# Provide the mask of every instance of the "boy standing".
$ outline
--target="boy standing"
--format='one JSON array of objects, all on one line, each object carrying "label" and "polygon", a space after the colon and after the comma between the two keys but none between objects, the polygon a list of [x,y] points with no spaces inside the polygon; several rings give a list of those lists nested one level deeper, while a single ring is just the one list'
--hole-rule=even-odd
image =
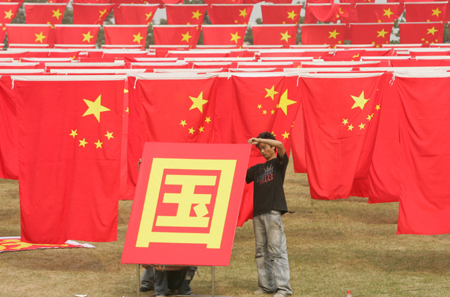
[{"label": "boy standing", "polygon": [[[289,160],[282,142],[276,140],[274,136],[268,132],[263,132],[256,138],[252,138],[247,141],[251,144],[256,145],[266,162],[253,166],[247,170],[246,183],[254,182],[254,199],[253,222],[256,246],[256,251],[255,256],[258,274],[258,283],[259,289],[253,292],[253,294],[274,294],[274,297],[282,297],[293,294],[289,282],[290,274],[285,235],[281,216],[287,212],[287,208],[283,186],[287,165]],[[278,155],[275,153],[278,148]]]}]

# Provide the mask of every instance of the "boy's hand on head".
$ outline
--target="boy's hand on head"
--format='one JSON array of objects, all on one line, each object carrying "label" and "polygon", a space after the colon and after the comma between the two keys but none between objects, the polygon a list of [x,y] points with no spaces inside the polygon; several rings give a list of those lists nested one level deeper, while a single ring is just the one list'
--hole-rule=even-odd
[{"label": "boy's hand on head", "polygon": [[256,145],[259,143],[257,139],[257,138],[252,137],[252,139],[251,137],[248,141],[249,144]]}]

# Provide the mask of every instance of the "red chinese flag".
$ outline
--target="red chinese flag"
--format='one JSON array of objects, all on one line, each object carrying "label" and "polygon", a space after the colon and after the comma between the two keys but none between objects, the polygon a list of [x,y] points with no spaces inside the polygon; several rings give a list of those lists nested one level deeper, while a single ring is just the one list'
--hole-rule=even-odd
[{"label": "red chinese flag", "polygon": [[403,4],[397,3],[388,4],[364,3],[358,3],[356,6],[358,17],[358,23],[384,23],[393,22],[400,17],[403,12],[404,8]]},{"label": "red chinese flag", "polygon": [[12,76],[18,96],[17,109],[19,132],[19,172],[21,215],[21,240],[25,242],[55,244],[63,243],[69,239],[99,242],[115,241],[117,232],[120,156],[123,110],[123,96],[124,76],[79,76],[75,78],[68,76]]},{"label": "red chinese flag", "polygon": [[73,0],[73,3],[80,4],[107,4],[112,3],[112,0]]},{"label": "red chinese flag", "polygon": [[198,26],[194,25],[154,25],[153,29],[155,45],[189,45],[192,49],[197,43],[199,34],[197,34]]},{"label": "red chinese flag", "polygon": [[421,43],[425,45],[436,43],[443,43],[444,28],[444,24],[436,22],[424,22],[422,23],[399,23],[400,35],[400,42],[403,44],[414,44]]},{"label": "red chinese flag", "polygon": [[203,45],[234,45],[238,47],[242,47],[244,41],[244,37],[247,30],[247,25],[205,25],[202,27],[203,35]]},{"label": "red chinese flag", "polygon": [[148,27],[147,25],[104,25],[105,39],[105,44],[110,45],[140,45],[143,50],[145,47],[147,35]]},{"label": "red chinese flag", "polygon": [[447,91],[450,80],[449,73],[425,75],[421,73],[412,73],[408,75],[396,74],[396,82],[401,102],[400,110],[401,178],[401,185],[398,226],[397,234],[412,234],[429,235],[450,233],[450,210],[448,181],[450,177],[450,161],[448,150],[450,143],[450,130],[443,128],[448,126],[450,120],[449,95]]},{"label": "red chinese flag", "polygon": [[337,17],[339,14],[339,4],[322,3],[314,4],[307,3],[305,9],[305,24],[316,24],[318,21],[323,22],[336,22],[338,18]]},{"label": "red chinese flag", "polygon": [[446,17],[447,6],[447,2],[437,2],[433,3],[405,3],[406,15],[406,22],[441,22],[445,21]]},{"label": "red chinese flag", "polygon": [[254,45],[283,45],[284,47],[288,47],[296,44],[297,32],[297,25],[252,25],[253,37],[253,41]]},{"label": "red chinese flag", "polygon": [[1,23],[4,24],[9,24],[16,16],[17,12],[20,7],[20,3],[8,2],[10,3],[0,3],[0,16],[3,17]]},{"label": "red chinese flag", "polygon": [[378,23],[376,24],[351,24],[350,26],[351,44],[373,44],[377,46],[375,47],[380,47],[381,44],[390,44],[390,37],[393,27],[393,23]]},{"label": "red chinese flag", "polygon": [[167,23],[169,25],[199,25],[203,24],[205,14],[207,5],[192,5],[166,5]]},{"label": "red chinese flag", "polygon": [[207,7],[208,15],[213,25],[226,24],[248,24],[249,19],[253,9],[253,5],[248,4],[236,5],[226,5],[214,4]]},{"label": "red chinese flag", "polygon": [[37,25],[15,24],[6,24],[6,31],[8,35],[8,42],[11,44],[49,44],[48,39],[51,29],[51,25]]},{"label": "red chinese flag", "polygon": [[289,5],[261,5],[263,24],[298,24],[299,22],[302,5],[296,4],[291,4]]},{"label": "red chinese flag", "polygon": [[204,0],[205,4],[209,5],[218,4],[243,4],[244,0]]},{"label": "red chinese flag", "polygon": [[56,37],[56,44],[71,44],[75,45],[80,44],[91,44],[96,45],[97,36],[101,26],[99,25],[55,25]]},{"label": "red chinese flag", "polygon": [[138,4],[117,4],[114,8],[114,12],[115,24],[120,25],[145,25],[143,24],[149,25],[151,22],[158,7],[158,5]]},{"label": "red chinese flag", "polygon": [[343,44],[345,37],[347,34],[347,27],[343,24],[333,24],[327,25],[318,24],[316,25],[310,24],[306,25],[301,25],[302,39],[302,44],[307,45],[320,45],[324,44],[333,46],[337,44]]},{"label": "red chinese flag", "polygon": [[322,199],[327,200],[348,198],[351,193],[354,180],[366,178],[368,176],[378,125],[381,101],[381,88],[383,84],[384,76],[380,74],[315,74],[302,76],[300,86],[303,93],[303,105],[305,137],[306,161],[311,194],[312,199]]},{"label": "red chinese flag", "polygon": [[18,179],[18,174],[19,170],[18,165],[18,152],[17,143],[18,139],[17,137],[18,131],[17,122],[16,101],[14,91],[12,88],[12,83],[9,76],[2,76],[0,80],[0,135],[3,135],[0,139],[0,178],[7,179]]},{"label": "red chinese flag", "polygon": [[64,15],[66,4],[43,3],[35,4],[25,3],[24,6],[25,10],[26,22],[28,24],[61,24]]},{"label": "red chinese flag", "polygon": [[73,3],[73,24],[97,24],[102,25],[107,16],[108,16],[113,8],[114,4],[77,4]]}]

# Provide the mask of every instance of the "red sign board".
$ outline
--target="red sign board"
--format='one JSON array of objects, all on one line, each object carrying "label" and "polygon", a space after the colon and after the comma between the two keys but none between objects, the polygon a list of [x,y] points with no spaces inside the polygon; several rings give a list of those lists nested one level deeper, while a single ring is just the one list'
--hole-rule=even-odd
[{"label": "red sign board", "polygon": [[179,143],[146,143],[145,146],[134,200],[122,257],[122,263],[180,265],[228,266],[230,259],[251,146],[247,144],[201,144]]}]

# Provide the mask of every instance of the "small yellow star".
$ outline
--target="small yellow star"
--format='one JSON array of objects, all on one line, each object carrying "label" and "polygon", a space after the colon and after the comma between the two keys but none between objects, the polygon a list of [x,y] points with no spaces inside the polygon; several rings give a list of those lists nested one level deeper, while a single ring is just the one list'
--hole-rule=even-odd
[{"label": "small yellow star", "polygon": [[127,107],[125,111],[125,112],[129,113],[129,107]]},{"label": "small yellow star", "polygon": [[261,109],[262,107],[262,105],[260,104],[258,104],[258,109]]},{"label": "small yellow star", "polygon": [[199,11],[198,9],[196,12],[192,12],[193,16],[191,17],[194,18],[198,20],[200,19],[198,18],[202,15]]},{"label": "small yellow star", "polygon": [[274,110],[271,110],[271,111],[272,116],[275,112]]},{"label": "small yellow star", "polygon": [[139,45],[141,42],[141,41],[144,37],[143,38],[140,34],[140,31],[139,33],[135,35],[136,34],[132,34],[134,38],[133,42],[137,42]]},{"label": "small yellow star", "polygon": [[381,109],[380,105],[376,105],[376,108],[375,108],[377,111]]},{"label": "small yellow star", "polygon": [[90,42],[90,41],[93,37],[90,33],[90,31],[87,32],[89,33],[84,34],[83,32],[82,34],[84,38],[83,38],[82,42],[87,41],[89,44]]},{"label": "small yellow star", "polygon": [[351,123],[348,127],[348,130],[352,131],[354,127]]},{"label": "small yellow star", "polygon": [[434,37],[435,32],[439,32],[438,31],[434,26],[430,29],[427,29],[428,33],[427,31],[427,34],[432,34]]},{"label": "small yellow star", "polygon": [[80,144],[78,145],[81,146],[86,147],[84,146],[88,143],[85,141],[85,137],[83,140],[79,140]]},{"label": "small yellow star", "polygon": [[263,114],[266,115],[267,113],[266,109],[265,111],[264,109]]},{"label": "small yellow star", "polygon": [[348,119],[343,119],[343,122],[342,122],[344,125],[348,124]]},{"label": "small yellow star", "polygon": [[193,37],[194,36],[190,36],[189,32],[189,31],[185,33],[187,34],[181,34],[182,36],[182,40],[180,41],[187,41],[185,42],[189,43],[189,39]]},{"label": "small yellow star", "polygon": [[365,129],[365,124],[361,123],[359,126],[360,130],[363,129]]},{"label": "small yellow star", "polygon": [[102,146],[103,142],[99,142],[101,141],[99,140],[95,143],[94,143],[96,146],[96,148],[102,148]]},{"label": "small yellow star", "polygon": [[197,108],[202,114],[203,112],[203,105],[207,103],[209,101],[203,99],[203,92],[201,92],[199,96],[197,98],[189,96],[193,103],[189,110],[191,110]]},{"label": "small yellow star", "polygon": [[372,117],[371,115],[368,115],[367,120],[370,121],[371,121]]},{"label": "small yellow star", "polygon": [[210,117],[206,117],[205,121],[208,125],[211,121]]},{"label": "small yellow star", "polygon": [[337,35],[341,34],[335,29],[335,30],[331,32],[327,32],[330,34],[328,38],[332,38],[336,39]]},{"label": "small yellow star", "polygon": [[180,126],[181,124],[183,127],[187,124],[186,121],[187,120],[181,120]]},{"label": "small yellow star", "polygon": [[275,138],[276,136],[274,132],[273,130],[271,133]]},{"label": "small yellow star", "polygon": [[235,41],[235,43],[238,43],[238,39],[243,38],[239,36],[237,31],[236,33],[234,33],[236,34],[230,33],[231,34],[231,38],[230,41]]},{"label": "small yellow star", "polygon": [[380,37],[385,38],[385,36],[388,32],[384,30],[384,27],[381,31],[377,31],[378,35],[377,37]]},{"label": "small yellow star", "polygon": [[152,12],[149,13],[144,15],[146,15],[146,20],[147,22],[152,15]]},{"label": "small yellow star", "polygon": [[440,8],[435,8],[437,9],[432,9],[432,16],[434,16],[434,15],[438,17],[439,17],[439,14],[443,12],[438,9]]},{"label": "small yellow star", "polygon": [[56,17],[59,21],[59,18],[62,14],[59,9],[55,10],[52,10],[53,14],[52,17]]},{"label": "small yellow star", "polygon": [[357,108],[357,107],[361,108],[362,111],[365,105],[370,99],[371,98],[365,99],[364,96],[364,92],[363,90],[359,97],[353,96],[351,94],[351,96],[355,102],[351,109]]},{"label": "small yellow star", "polygon": [[289,138],[290,133],[287,133],[286,130],[284,134],[282,134],[283,138],[284,139]]},{"label": "small yellow star", "polygon": [[110,139],[111,138],[115,138],[113,136],[113,132],[111,132],[107,131],[107,134],[104,135],[108,138],[109,141]]},{"label": "small yellow star", "polygon": [[[270,89],[266,89],[265,87],[265,89],[267,93],[265,96],[265,98],[270,97],[273,101],[274,99],[274,95],[278,94],[277,90],[276,92],[273,85]],[[260,108],[259,105],[258,108]]]},{"label": "small yellow star", "polygon": [[189,130],[189,134],[193,134],[195,130],[194,130],[192,126]]},{"label": "small yellow star", "polygon": [[129,93],[129,90],[128,89],[124,89],[124,93]]},{"label": "small yellow star", "polygon": [[284,33],[280,33],[282,36],[280,40],[283,41],[283,40],[287,42],[289,42],[289,38],[293,37],[287,33],[289,32],[287,31]]},{"label": "small yellow star", "polygon": [[107,11],[107,9],[103,10],[105,11],[99,11],[100,15],[99,18],[100,20]]},{"label": "small yellow star", "polygon": [[200,127],[199,130],[199,132],[204,132],[204,127]]},{"label": "small yellow star", "polygon": [[45,35],[44,37],[42,30],[39,34],[35,34],[36,38],[35,42],[39,41],[39,42],[43,43],[43,39],[47,37]]},{"label": "small yellow star", "polygon": [[12,19],[13,15],[13,13],[11,9],[9,11],[5,11],[5,17],[3,18],[8,19]]},{"label": "small yellow star", "polygon": [[246,17],[247,15],[246,9],[242,9],[244,10],[239,10],[240,13],[239,16]]},{"label": "small yellow star", "polygon": [[384,12],[383,16],[387,16],[389,19],[393,13],[390,9],[389,7],[387,10],[383,9],[384,11]]},{"label": "small yellow star", "polygon": [[70,136],[74,136],[72,137],[75,138],[75,136],[79,135],[77,133],[77,129],[75,130],[71,130]]},{"label": "small yellow star", "polygon": [[288,14],[288,18],[287,16],[288,20],[290,17],[294,22],[295,17],[299,14],[295,14],[295,13],[294,9],[292,12],[287,12]]}]

